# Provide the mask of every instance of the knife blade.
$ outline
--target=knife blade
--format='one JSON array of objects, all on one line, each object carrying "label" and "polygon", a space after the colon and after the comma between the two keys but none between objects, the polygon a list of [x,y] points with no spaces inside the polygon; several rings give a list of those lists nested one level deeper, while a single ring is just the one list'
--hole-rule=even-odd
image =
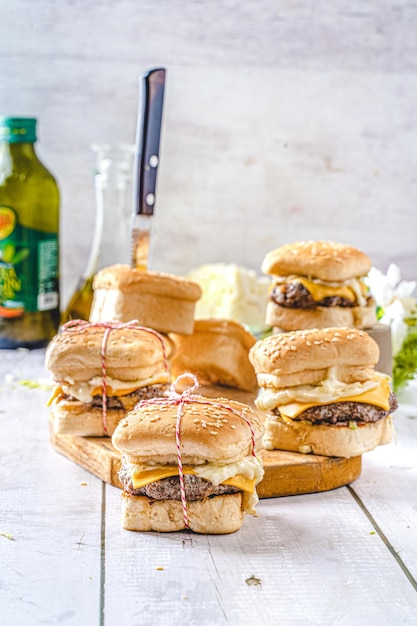
[{"label": "knife blade", "polygon": [[134,166],[133,197],[133,209],[131,226],[132,240],[132,254],[131,263],[132,267],[145,271],[148,267],[151,239],[152,221],[155,207],[157,175],[160,159],[159,154],[166,72],[165,68],[155,68],[144,73],[140,78],[140,105],[138,117]]}]

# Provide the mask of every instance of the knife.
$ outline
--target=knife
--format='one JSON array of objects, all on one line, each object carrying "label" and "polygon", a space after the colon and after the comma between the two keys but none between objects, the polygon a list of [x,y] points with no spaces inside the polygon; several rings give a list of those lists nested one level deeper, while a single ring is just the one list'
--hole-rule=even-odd
[{"label": "knife", "polygon": [[148,265],[151,235],[151,229],[155,206],[157,173],[159,164],[159,154],[166,72],[165,68],[157,68],[145,72],[140,78],[140,99],[141,105],[138,116],[134,170],[133,194],[133,210],[131,227],[132,235],[132,256],[131,263],[132,267],[145,271]]}]

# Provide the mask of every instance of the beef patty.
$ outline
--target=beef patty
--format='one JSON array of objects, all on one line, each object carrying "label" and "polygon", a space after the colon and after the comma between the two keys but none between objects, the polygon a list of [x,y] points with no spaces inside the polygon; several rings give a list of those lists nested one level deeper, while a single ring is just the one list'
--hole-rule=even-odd
[{"label": "beef patty", "polygon": [[[356,307],[357,303],[340,296],[332,296],[326,297],[319,301],[314,300],[312,296],[304,285],[297,281],[275,286],[271,293],[271,300],[280,306],[288,308],[311,309],[318,307]],[[372,299],[368,296],[367,303]]]},{"label": "beef patty", "polygon": [[[150,385],[136,390],[129,394],[121,396],[108,396],[106,402],[106,409],[124,409],[130,411],[142,400],[163,396],[170,386],[167,384],[157,384],[155,385]],[[93,396],[91,406],[95,408],[102,408],[102,394]],[[76,399],[69,396],[68,400]]]},{"label": "beef patty", "polygon": [[[293,418],[295,421],[306,420],[314,424],[328,424],[342,426],[347,426],[352,422],[362,424],[376,422],[385,417],[390,413],[396,410],[398,406],[396,395],[391,391],[389,399],[390,409],[386,410],[371,404],[363,403],[358,403],[350,401],[344,402],[338,402],[330,404],[311,407]],[[281,416],[278,408],[272,411],[276,415]]]},{"label": "beef patty", "polygon": [[[134,489],[129,469],[127,465],[123,465],[119,473],[120,480],[126,492],[132,495],[139,495],[146,496],[155,500],[181,500],[179,476],[168,477],[161,480],[150,483],[143,487],[138,489]],[[184,475],[185,495],[187,501],[199,500],[206,497],[236,493],[240,490],[230,485],[215,485],[206,479],[195,476],[186,474]]]}]

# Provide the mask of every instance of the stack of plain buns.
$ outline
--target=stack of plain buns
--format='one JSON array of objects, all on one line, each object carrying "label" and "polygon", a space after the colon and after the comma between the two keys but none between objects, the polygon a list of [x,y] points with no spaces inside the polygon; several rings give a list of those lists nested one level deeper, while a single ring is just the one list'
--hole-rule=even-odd
[{"label": "stack of plain buns", "polygon": [[193,332],[195,304],[201,295],[201,289],[197,283],[178,276],[156,272],[145,272],[125,265],[119,264],[104,268],[95,275],[93,282],[94,295],[90,313],[90,321],[93,323],[112,320],[127,322],[134,319],[144,326],[152,328],[163,333],[175,332],[189,335]]}]

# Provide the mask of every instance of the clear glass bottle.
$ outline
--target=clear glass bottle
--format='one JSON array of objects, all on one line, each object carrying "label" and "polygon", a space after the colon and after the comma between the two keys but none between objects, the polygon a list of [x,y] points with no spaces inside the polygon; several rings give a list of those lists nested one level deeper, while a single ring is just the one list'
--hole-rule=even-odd
[{"label": "clear glass bottle", "polygon": [[106,144],[92,145],[93,150],[96,154],[96,166],[94,174],[94,179],[96,203],[96,211],[94,232],[87,263],[70,300],[62,315],[62,323],[72,319],[81,319],[88,320],[93,296],[93,279],[96,272],[104,267],[118,263],[130,263],[131,256],[130,225],[132,209],[132,165],[134,150],[134,146],[127,144],[110,145]]},{"label": "clear glass bottle", "polygon": [[56,180],[39,159],[35,150],[37,120],[33,118],[1,117],[0,122],[0,348],[12,349],[20,347],[35,348],[45,346],[57,331],[60,319],[59,302],[59,212],[60,196]]}]

